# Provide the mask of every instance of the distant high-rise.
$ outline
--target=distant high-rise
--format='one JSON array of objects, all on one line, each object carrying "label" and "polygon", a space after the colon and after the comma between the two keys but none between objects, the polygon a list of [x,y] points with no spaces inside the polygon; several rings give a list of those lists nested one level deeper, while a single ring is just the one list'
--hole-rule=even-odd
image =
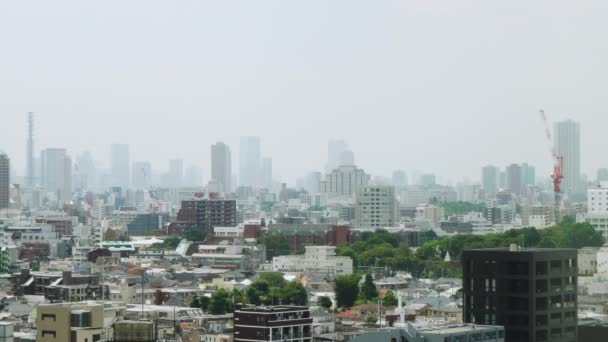
[{"label": "distant high-rise", "polygon": [[135,189],[140,190],[148,189],[151,184],[151,166],[150,162],[146,161],[138,161],[133,163],[132,174],[132,184]]},{"label": "distant high-rise", "polygon": [[31,111],[28,114],[28,133],[26,163],[26,186],[29,188],[33,188],[35,185],[35,172],[34,149],[34,141],[33,137],[34,131],[34,115]]},{"label": "distant high-rise", "polygon": [[[338,166],[345,165],[341,163],[343,155],[347,150],[348,152],[348,147],[347,143],[343,140],[335,140],[331,139],[328,144],[328,157],[326,165],[326,173],[330,173],[335,170]],[[354,165],[354,161],[349,165]]]},{"label": "distant high-rise", "polygon": [[195,165],[191,165],[186,168],[184,175],[184,186],[193,187],[202,187],[203,181],[203,172],[201,168]]},{"label": "distant high-rise", "polygon": [[499,188],[498,185],[499,171],[497,167],[492,165],[489,165],[482,168],[482,186],[485,193],[489,195],[493,195],[497,193]]},{"label": "distant high-rise", "polygon": [[506,189],[507,187],[507,175],[506,171],[502,170],[503,171],[499,171],[498,176],[498,181],[499,189]]},{"label": "distant high-rise", "polygon": [[305,178],[304,185],[305,190],[309,192],[314,194],[319,192],[319,184],[322,179],[322,173],[320,172],[312,172],[308,174],[307,174]]},{"label": "distant high-rise", "polygon": [[96,188],[97,182],[96,178],[97,176],[96,168],[91,153],[88,151],[84,151],[76,160],[76,164],[78,179],[76,182],[76,186],[84,190],[91,190]]},{"label": "distant high-rise", "polygon": [[522,166],[522,182],[524,186],[534,186],[536,182],[535,175],[535,168],[534,166],[527,163],[523,163]]},{"label": "distant high-rise", "polygon": [[219,184],[219,192],[223,192],[228,193],[232,191],[232,163],[230,147],[222,142],[219,142],[211,146],[211,180]]},{"label": "distant high-rise", "polygon": [[601,168],[597,170],[597,181],[598,185],[600,182],[607,182],[608,180],[608,168]]},{"label": "distant high-rise", "polygon": [[523,190],[522,171],[522,167],[517,164],[512,164],[507,167],[506,171],[507,183],[507,189],[512,193],[517,195],[521,195]]},{"label": "distant high-rise", "polygon": [[260,138],[255,136],[249,136],[247,137],[241,137],[239,155],[240,185],[249,186],[255,186],[260,185],[260,171],[261,155]]},{"label": "distant high-rise", "polygon": [[169,187],[176,188],[181,187],[183,183],[183,159],[174,159],[169,161],[168,183]]},{"label": "distant high-rise", "polygon": [[361,228],[365,228],[382,229],[388,227],[393,227],[399,225],[399,217],[398,206],[395,194],[395,188],[392,186],[366,186],[356,195],[356,219],[355,226]]},{"label": "distant high-rise", "polygon": [[9,208],[10,190],[10,161],[7,155],[1,152],[0,153],[0,209]]},{"label": "distant high-rise", "polygon": [[396,189],[401,189],[405,188],[408,184],[408,180],[406,172],[402,170],[397,170],[393,172],[392,177],[392,181],[393,187],[394,185]]},{"label": "distant high-rise", "polygon": [[355,165],[355,159],[353,151],[349,150],[345,150],[340,154],[339,163],[340,167],[342,165]]},{"label": "distant high-rise", "polygon": [[262,159],[261,168],[261,178],[262,186],[266,188],[270,188],[272,186],[273,174],[272,162],[272,158],[266,157]]},{"label": "distant high-rise", "polygon": [[580,160],[581,156],[580,139],[580,127],[579,123],[572,120],[567,120],[555,123],[554,129],[555,135],[555,147],[557,155],[563,157],[564,161],[564,178],[562,184],[562,192],[569,193],[579,193],[581,188],[580,179]]},{"label": "distant high-rise", "polygon": [[52,193],[56,200],[58,205],[71,201],[72,197],[72,162],[65,149],[51,148],[47,148],[41,152],[41,180],[42,186],[47,194]]},{"label": "distant high-rise", "polygon": [[128,188],[130,185],[130,160],[129,145],[125,144],[112,144],[111,147],[111,165],[112,181],[112,185],[117,186],[124,188]]},{"label": "distant high-rise", "polygon": [[419,178],[419,185],[422,186],[431,186],[436,184],[436,176],[433,174],[421,174]]},{"label": "distant high-rise", "polygon": [[370,176],[366,174],[364,170],[360,169],[355,166],[341,166],[325,176],[325,180],[319,183],[319,192],[326,194],[331,197],[353,197],[366,186],[367,186],[370,180]]}]

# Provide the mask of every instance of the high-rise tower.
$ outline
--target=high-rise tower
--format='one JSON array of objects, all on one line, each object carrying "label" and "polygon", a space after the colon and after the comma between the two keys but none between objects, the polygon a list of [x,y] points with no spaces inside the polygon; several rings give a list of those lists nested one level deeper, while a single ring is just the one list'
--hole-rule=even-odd
[{"label": "high-rise tower", "polygon": [[71,201],[72,197],[72,166],[71,159],[67,154],[66,150],[61,148],[47,148],[41,152],[41,184],[47,194],[52,194],[60,206],[65,203]]},{"label": "high-rise tower", "polygon": [[229,147],[221,141],[211,146],[211,179],[219,183],[219,187],[218,191],[228,193],[232,191],[232,179],[231,156],[231,152]]},{"label": "high-rise tower", "polygon": [[129,145],[125,144],[112,144],[111,147],[111,165],[112,181],[112,185],[122,187],[126,189],[130,186],[130,160]]},{"label": "high-rise tower", "polygon": [[245,137],[241,137],[240,143],[239,160],[239,167],[240,185],[249,186],[260,186],[260,180],[261,153],[260,142],[260,138],[256,136],[247,136]]},{"label": "high-rise tower", "polygon": [[28,132],[26,164],[26,186],[29,188],[34,188],[35,184],[34,147],[33,135],[34,125],[34,113],[30,112],[28,114]]},{"label": "high-rise tower", "polygon": [[10,161],[7,155],[1,152],[0,153],[0,209],[9,208],[10,186]]},{"label": "high-rise tower", "polygon": [[580,143],[580,127],[579,123],[572,120],[567,120],[555,123],[554,133],[555,139],[555,147],[557,156],[563,157],[563,168],[564,178],[562,184],[562,192],[567,193],[577,193],[581,191],[580,176],[580,160],[581,156]]}]

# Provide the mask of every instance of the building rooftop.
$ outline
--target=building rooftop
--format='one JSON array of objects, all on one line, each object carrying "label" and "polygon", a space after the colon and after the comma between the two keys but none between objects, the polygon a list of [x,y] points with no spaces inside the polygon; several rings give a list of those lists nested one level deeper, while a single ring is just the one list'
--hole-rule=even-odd
[{"label": "building rooftop", "polygon": [[235,311],[239,311],[244,312],[242,311],[255,312],[283,312],[303,310],[309,310],[309,307],[305,306],[294,306],[286,305],[264,306],[258,306],[246,304],[235,304]]},{"label": "building rooftop", "polygon": [[497,248],[473,249],[468,249],[464,252],[493,252],[516,253],[546,253],[567,252],[577,252],[577,249],[563,248],[532,248],[516,247],[516,249],[511,248],[507,247]]}]

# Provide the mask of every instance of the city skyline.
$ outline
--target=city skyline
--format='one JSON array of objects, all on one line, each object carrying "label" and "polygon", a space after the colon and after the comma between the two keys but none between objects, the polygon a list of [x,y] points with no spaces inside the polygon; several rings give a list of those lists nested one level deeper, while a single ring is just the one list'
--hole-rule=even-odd
[{"label": "city skyline", "polygon": [[[581,171],[591,176],[606,163],[592,156],[599,154],[608,107],[602,100],[608,47],[603,36],[607,23],[596,13],[604,13],[604,4],[593,0],[585,6],[559,1],[553,7],[521,1],[498,4],[470,2],[462,6],[449,1],[409,4],[378,2],[372,11],[360,3],[337,1],[325,5],[323,12],[306,5],[277,2],[242,3],[244,10],[238,11],[224,3],[206,4],[190,1],[174,6],[151,2],[115,3],[122,10],[118,14],[110,1],[101,6],[76,2],[69,6],[14,4],[0,15],[0,33],[7,53],[0,69],[5,81],[0,86],[3,98],[0,108],[4,126],[11,127],[0,139],[0,148],[10,155],[18,174],[25,174],[26,112],[35,112],[35,146],[38,151],[47,147],[65,147],[73,157],[88,149],[100,165],[109,165],[108,146],[116,141],[131,145],[131,160],[148,160],[153,165],[166,165],[168,159],[180,158],[204,168],[208,179],[209,145],[223,140],[238,157],[239,136],[261,136],[265,156],[273,158],[273,173],[291,183],[308,172],[325,170],[327,141],[333,138],[347,141],[360,167],[375,175],[390,176],[395,169],[431,171],[445,180],[479,176],[479,168],[486,164],[507,165],[515,161],[527,161],[536,166],[538,177],[550,175],[552,162],[547,154],[538,110],[543,107],[552,122],[570,118],[581,123]],[[454,165],[448,158],[458,154],[462,160]],[[166,25],[158,25],[157,16],[165,18]],[[316,22],[315,29],[307,29],[310,22]],[[348,7],[350,16],[339,15]]]},{"label": "city skyline", "polygon": [[[154,168],[149,160],[134,159],[130,157],[131,149],[130,144],[119,144],[113,143],[108,146],[110,154],[108,165],[99,164],[100,158],[91,154],[91,150],[83,150],[78,153],[72,153],[67,149],[63,148],[70,157],[78,159],[74,166],[78,174],[82,156],[87,156],[85,170],[90,171],[92,167],[94,172],[104,171],[112,180],[111,184],[125,187],[126,183],[129,187],[134,185],[134,178],[142,172],[129,171],[143,163],[148,164],[146,176],[148,185],[154,185],[150,178],[154,177],[158,178],[157,183],[169,186],[177,186],[173,174],[172,165],[177,162],[183,163],[180,167],[182,170],[180,179],[186,179],[186,171],[190,171],[190,178],[192,178],[192,172],[200,173],[200,185],[204,185],[208,182],[214,180],[213,173],[212,153],[210,153],[208,162],[200,164],[194,163],[190,160],[185,160],[181,158],[158,159],[161,165],[166,163],[169,167],[161,166],[154,162]],[[449,178],[434,170],[422,170],[418,168],[409,168],[396,169],[390,172],[405,172],[406,177],[410,177],[410,184],[414,185],[426,176],[437,177],[436,184],[454,185],[459,183],[484,185],[484,179],[483,172],[486,167],[497,167],[497,177],[511,166],[517,164],[522,168],[522,182],[526,184],[536,184],[550,180],[550,175],[545,176],[541,174],[537,176],[536,171],[537,166],[526,161],[512,161],[505,164],[487,164],[478,166],[482,173],[465,174],[460,178]],[[238,159],[243,158],[242,150],[244,142],[253,139],[257,145],[255,149],[257,164],[256,176],[250,176],[259,180],[257,184],[242,184],[240,178],[241,173],[248,168],[241,166],[243,160],[233,160],[231,155],[231,163],[237,165],[237,170],[233,170],[232,176],[238,178],[238,185],[268,186],[264,176],[263,165],[264,161],[272,163],[272,157],[261,157],[261,147],[263,143],[261,137],[245,136],[240,138],[240,148],[238,152]],[[329,139],[327,143],[327,152],[325,166],[309,172],[316,172],[320,170],[323,177],[329,174],[325,171],[331,165],[333,170],[337,168],[332,165],[348,165],[352,163],[343,160],[354,160],[356,153],[350,149],[347,141],[343,140]],[[557,127],[566,124],[574,124],[577,128],[577,145],[576,150],[580,151],[580,123],[572,120],[568,119],[563,121],[554,122],[554,144],[559,155],[559,131]],[[293,179],[286,179],[282,175],[278,175],[270,169],[271,176],[278,176],[278,178],[270,178],[274,181],[286,182],[292,186],[307,177],[307,173],[295,175]],[[595,181],[597,175],[601,175],[606,168],[601,167],[588,173],[581,172],[573,177],[580,179],[583,175],[587,181]],[[27,165],[25,165],[21,174],[18,167],[11,163],[11,171],[23,184],[27,184]],[[120,181],[116,181],[117,163],[124,171]],[[372,176],[387,180],[392,178],[391,174],[372,174]],[[116,162],[116,147],[121,149],[121,163]],[[529,166],[534,182],[525,181]],[[575,154],[578,158],[575,162],[580,168],[581,152]],[[333,151],[339,143],[338,153]],[[509,188],[507,183],[501,188]],[[140,186],[142,181],[135,182]],[[39,166],[39,158],[35,160]],[[355,162],[354,166],[361,166]],[[34,179],[39,183],[41,179]],[[225,144],[229,149],[231,145]],[[215,143],[210,144],[212,148]],[[501,182],[498,178],[497,184]],[[33,149],[36,155],[37,150]],[[26,155],[29,151],[29,146]]]}]

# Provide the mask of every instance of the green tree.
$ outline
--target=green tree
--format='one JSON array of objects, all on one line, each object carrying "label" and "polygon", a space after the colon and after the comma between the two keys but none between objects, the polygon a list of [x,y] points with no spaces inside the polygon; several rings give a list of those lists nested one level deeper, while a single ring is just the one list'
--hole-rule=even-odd
[{"label": "green tree", "polygon": [[260,305],[262,304],[262,300],[261,296],[259,292],[255,287],[250,286],[245,290],[245,294],[247,298],[248,303],[256,305]]},{"label": "green tree", "polygon": [[360,277],[356,274],[337,276],[335,280],[334,286],[334,290],[336,295],[337,307],[344,308],[349,308],[353,306],[357,299],[359,295],[359,285]]},{"label": "green tree", "polygon": [[258,238],[258,243],[265,245],[266,249],[267,260],[271,261],[275,256],[290,255],[291,251],[289,241],[283,237],[276,235],[266,235]]},{"label": "green tree", "polygon": [[172,250],[176,249],[180,242],[181,242],[181,238],[177,237],[170,237],[165,239],[162,243],[157,243],[152,245],[151,248],[156,249],[161,249],[168,250],[166,249]]},{"label": "green tree", "polygon": [[353,266],[356,267],[358,266],[358,255],[352,247],[348,245],[341,245],[336,248],[336,255],[350,257],[353,261]]},{"label": "green tree", "polygon": [[192,300],[190,304],[190,307],[195,308],[200,308],[200,302],[198,296],[195,295]]},{"label": "green tree", "polygon": [[307,305],[308,299],[308,295],[306,290],[302,284],[296,281],[294,281],[289,283],[285,286],[281,288],[274,288],[272,291],[272,296],[276,299],[274,300],[284,304],[289,304],[298,305],[302,306]]},{"label": "green tree", "polygon": [[440,206],[444,208],[445,213],[446,217],[450,216],[467,214],[471,212],[480,212],[484,210],[484,205],[475,203],[458,201],[460,202],[445,202],[441,203],[435,202],[435,204]]},{"label": "green tree", "polygon": [[537,229],[533,227],[529,227],[521,229],[522,237],[523,243],[524,241],[524,246],[538,246],[542,238],[541,235]]},{"label": "green tree", "polygon": [[259,279],[260,280],[266,281],[272,287],[281,287],[285,286],[287,282],[284,278],[284,274],[280,272],[269,272],[265,273],[261,273]]},{"label": "green tree", "polygon": [[193,227],[189,229],[188,228],[185,238],[190,241],[197,242],[203,241],[205,240],[207,235],[207,232],[204,228],[200,227]]},{"label": "green tree", "polygon": [[230,295],[227,291],[223,289],[218,289],[220,290],[215,291],[211,297],[209,308],[210,313],[215,315],[220,314],[224,314],[231,311]]},{"label": "green tree", "polygon": [[209,311],[210,303],[211,299],[210,298],[206,296],[201,296],[203,297],[199,297],[199,306],[204,312],[208,312]]},{"label": "green tree", "polygon": [[318,305],[328,310],[333,306],[333,304],[330,298],[326,296],[322,296],[317,299],[317,305]]},{"label": "green tree", "polygon": [[245,293],[237,289],[233,289],[233,290],[231,293],[231,303],[246,303],[247,301],[247,297]]},{"label": "green tree", "polygon": [[378,297],[378,293],[371,274],[369,273],[365,275],[365,276],[363,284],[361,286],[360,294],[363,299],[367,302],[371,301]]},{"label": "green tree", "polygon": [[390,289],[385,292],[383,299],[383,304],[387,306],[396,306],[398,303],[398,299],[394,292]]},{"label": "green tree", "polygon": [[269,282],[265,280],[261,279],[258,279],[251,284],[250,287],[256,290],[261,296],[265,296],[269,294],[271,287]]}]

